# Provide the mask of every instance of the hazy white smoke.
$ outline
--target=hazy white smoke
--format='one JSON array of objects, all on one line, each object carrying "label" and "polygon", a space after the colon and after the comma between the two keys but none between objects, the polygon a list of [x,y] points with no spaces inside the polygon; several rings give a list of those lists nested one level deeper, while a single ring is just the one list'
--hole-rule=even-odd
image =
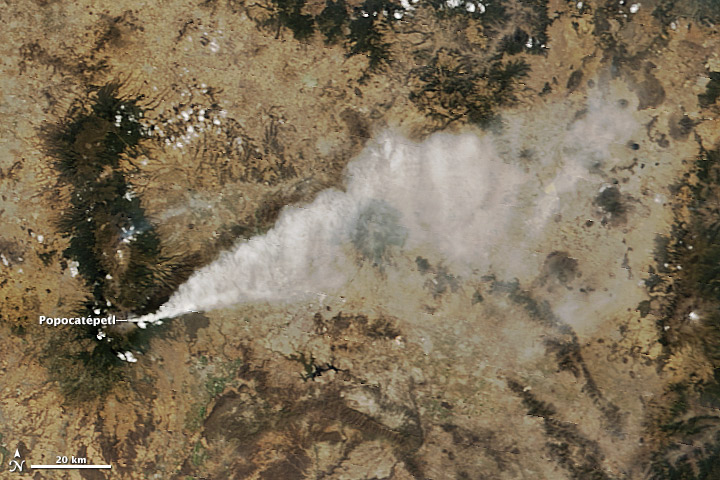
[{"label": "hazy white smoke", "polygon": [[[512,118],[501,136],[467,133],[460,135],[436,134],[417,145],[390,131],[383,134],[347,167],[346,190],[324,190],[310,205],[285,207],[273,229],[238,245],[190,277],[158,312],[141,318],[146,323],[192,311],[203,311],[243,302],[292,300],[320,293],[338,291],[362,261],[382,267],[394,253],[419,249],[434,251],[456,273],[492,270],[510,279],[532,262],[535,240],[563,206],[563,199],[577,190],[579,181],[598,186],[603,180],[592,172],[599,164],[613,163],[612,147],[626,143],[635,126],[628,114],[609,108],[592,110],[581,120],[553,124],[543,113],[534,119]],[[516,251],[510,260],[497,261],[508,258],[508,249]]]}]

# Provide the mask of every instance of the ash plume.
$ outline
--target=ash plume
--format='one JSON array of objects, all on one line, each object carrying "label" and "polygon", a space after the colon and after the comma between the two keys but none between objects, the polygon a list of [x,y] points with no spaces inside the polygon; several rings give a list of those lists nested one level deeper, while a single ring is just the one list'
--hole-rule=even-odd
[{"label": "ash plume", "polygon": [[[562,122],[548,122],[549,113],[508,115],[500,135],[471,131],[460,134],[437,133],[416,144],[391,130],[380,134],[347,168],[344,189],[327,189],[306,205],[285,207],[271,231],[242,242],[191,276],[156,313],[138,318],[141,325],[192,311],[205,311],[255,301],[289,301],[337,292],[363,264],[382,269],[397,255],[419,249],[432,250],[443,263],[461,275],[491,270],[507,279],[519,276],[528,266],[538,262],[533,253],[538,239],[578,188],[598,188],[603,180],[598,170],[614,165],[613,149],[626,144],[636,125],[627,109],[607,106],[588,108],[584,115]],[[498,255],[512,249],[516,255]]]}]

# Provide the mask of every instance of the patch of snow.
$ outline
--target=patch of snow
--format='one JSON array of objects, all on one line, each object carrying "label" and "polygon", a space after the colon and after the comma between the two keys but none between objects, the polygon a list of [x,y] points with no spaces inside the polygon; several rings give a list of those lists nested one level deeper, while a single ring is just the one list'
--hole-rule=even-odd
[{"label": "patch of snow", "polygon": [[118,352],[117,355],[121,360],[131,363],[133,363],[137,362],[137,360],[131,352],[127,351],[128,352]]}]

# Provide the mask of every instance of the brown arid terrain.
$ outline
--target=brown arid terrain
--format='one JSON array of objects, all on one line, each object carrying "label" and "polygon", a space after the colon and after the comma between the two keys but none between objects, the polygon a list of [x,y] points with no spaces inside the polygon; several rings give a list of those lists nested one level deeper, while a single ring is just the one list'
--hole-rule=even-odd
[{"label": "brown arid terrain", "polygon": [[[475,2],[364,0],[171,0],[161,2],[20,0],[3,4],[0,98],[0,478],[67,479],[347,479],[720,479],[720,110],[720,4],[715,0],[572,1],[514,0]],[[233,282],[204,285],[192,272],[219,271],[230,260],[220,254],[246,242],[260,244],[279,219],[291,223],[293,212],[331,209],[367,184],[377,202],[362,212],[336,266],[340,281],[309,273],[296,287],[307,294],[248,295],[147,327],[40,326],[38,316],[142,315],[154,312],[173,296],[200,291],[200,297],[235,291]],[[30,469],[31,464],[54,464],[63,456],[112,465],[112,469]],[[407,169],[423,158],[441,158],[445,167],[412,176]],[[26,463],[23,472],[9,471],[16,449]]]}]

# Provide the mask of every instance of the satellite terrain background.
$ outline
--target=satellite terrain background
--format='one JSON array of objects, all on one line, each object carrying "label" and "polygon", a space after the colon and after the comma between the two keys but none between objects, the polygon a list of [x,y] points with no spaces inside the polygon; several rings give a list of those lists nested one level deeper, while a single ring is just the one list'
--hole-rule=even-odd
[{"label": "satellite terrain background", "polygon": [[[78,1],[20,0],[4,3],[0,19],[3,56],[0,62],[0,445],[3,478],[130,479],[720,479],[720,58],[720,3],[716,0],[571,1],[305,0]],[[170,298],[214,302],[210,308],[142,329],[38,325],[38,316],[139,315],[153,313]],[[57,455],[74,455],[113,469],[6,472],[16,448],[28,464],[54,463]],[[255,263],[233,263],[225,252],[242,252],[246,243],[259,246]],[[257,295],[242,295],[246,280],[259,288]]]}]

